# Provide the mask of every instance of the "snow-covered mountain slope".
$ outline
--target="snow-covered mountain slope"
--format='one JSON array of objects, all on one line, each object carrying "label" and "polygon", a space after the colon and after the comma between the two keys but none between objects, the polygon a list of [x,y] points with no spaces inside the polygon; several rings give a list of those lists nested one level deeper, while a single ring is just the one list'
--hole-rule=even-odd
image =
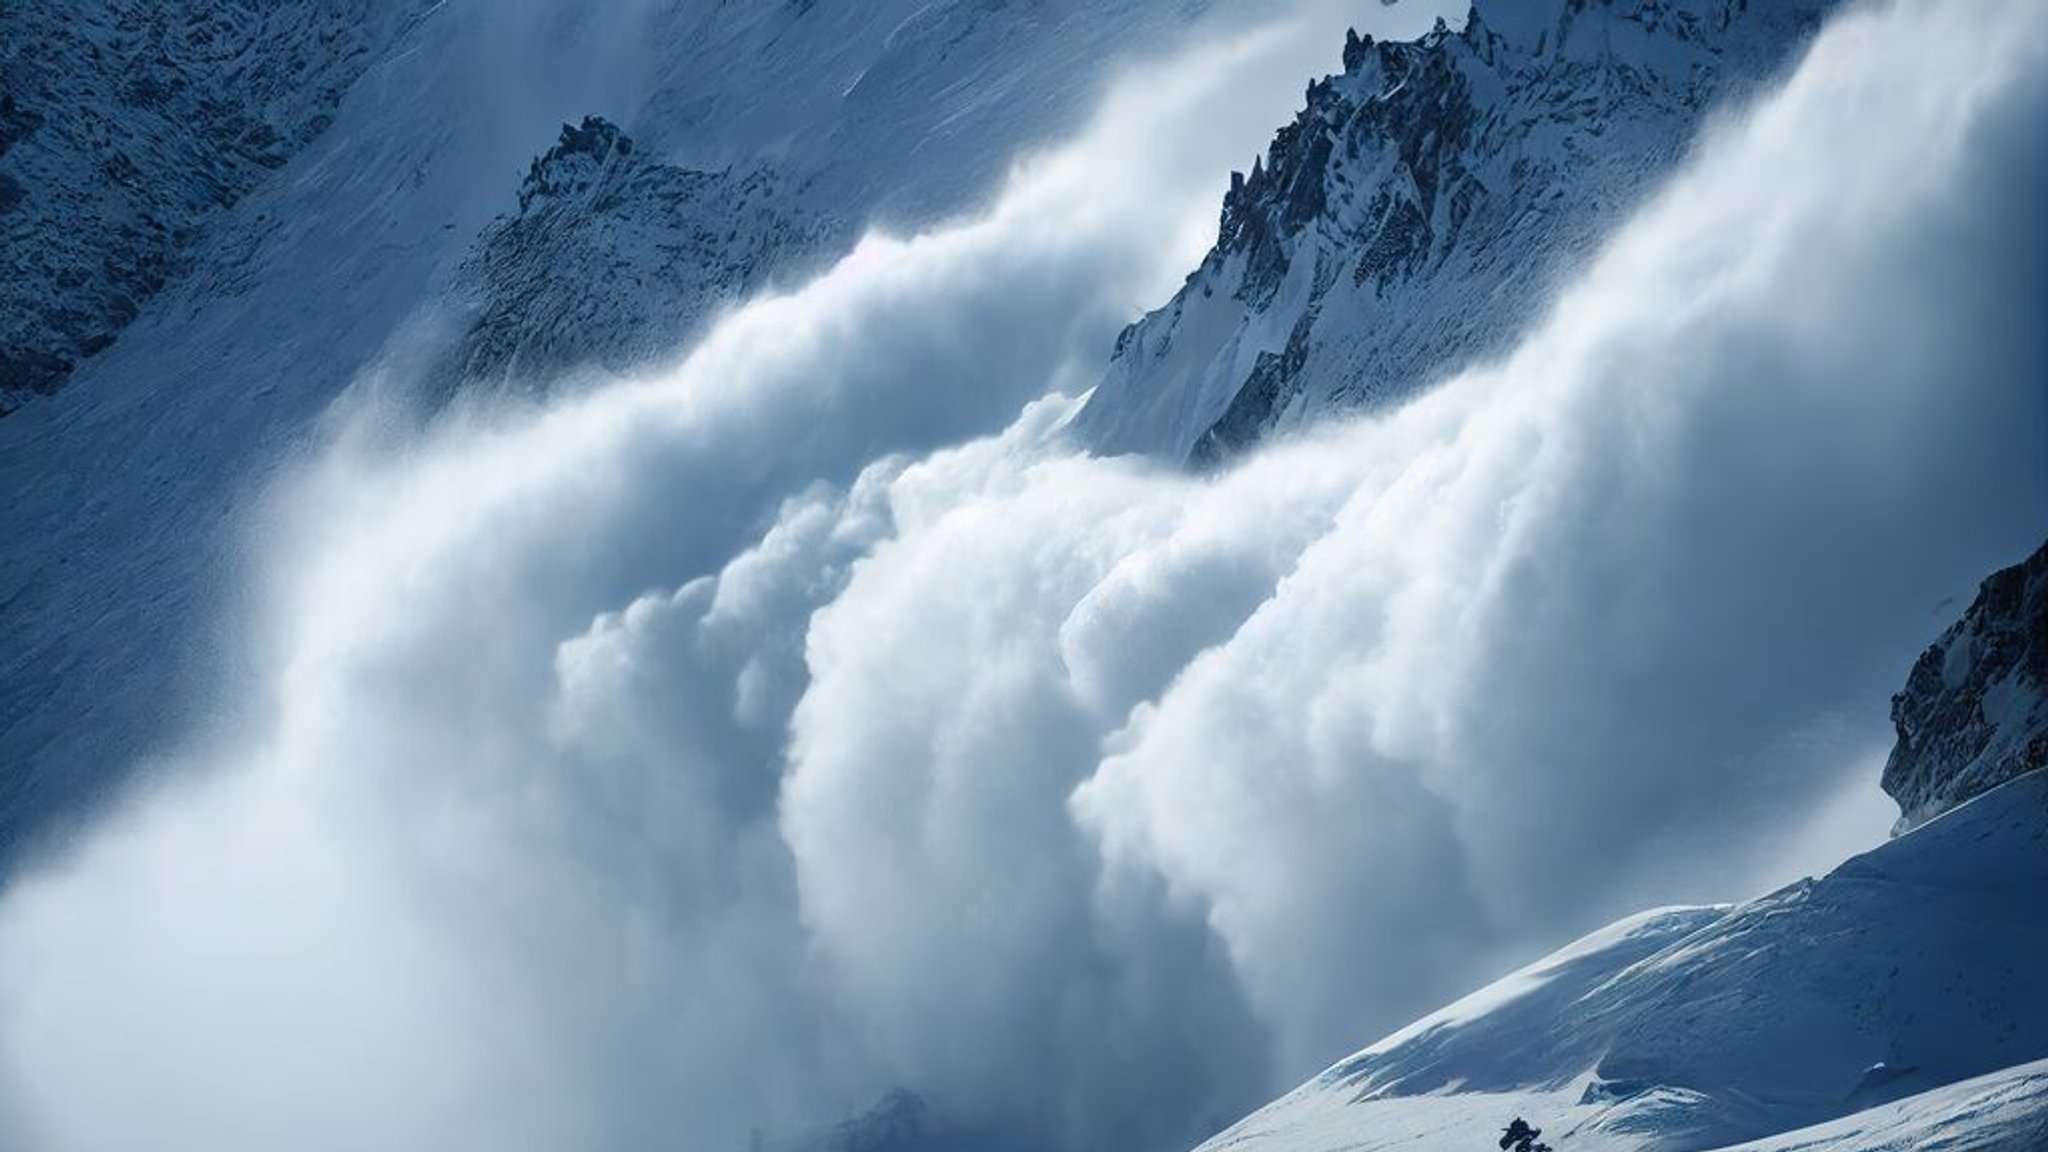
[{"label": "snow-covered mountain slope", "polygon": [[[2009,676],[2048,619],[2048,598],[2036,594],[2045,550],[1992,578],[1971,610],[1914,669],[1893,764],[1914,763],[1916,788],[1899,794],[1902,805],[1923,815],[1907,832],[1827,873],[1738,906],[1654,910],[1605,928],[1368,1047],[1203,1145],[1211,1152],[1295,1152],[1331,1148],[1477,1147],[1518,1114],[1539,1126],[1558,1148],[1594,1150],[1968,1148],[2031,1148],[2048,1130],[2048,987],[2038,974],[2048,930],[2048,772],[1984,772],[1985,714],[2005,719],[1996,736],[2018,747],[2048,739],[2048,713],[2002,706],[2015,693]],[[1945,654],[1972,637],[1987,674],[1940,677]],[[1948,757],[1915,753],[1925,748],[1964,750]]]},{"label": "snow-covered mountain slope", "polygon": [[[1681,909],[1650,913],[1603,930],[1368,1048],[1228,1130],[1204,1148],[1272,1152],[1328,1148],[1476,1147],[1516,1114],[1529,1118],[1561,1149],[1707,1149],[1785,1133],[2039,1059],[2048,1052],[2048,998],[2036,969],[2048,932],[2037,911],[2048,901],[2048,775],[2017,779],[1828,874],[1732,909]],[[2021,1121],[2048,1122],[2048,1089],[2037,1066],[2018,1083],[1994,1086]],[[1923,1107],[1909,1114],[1954,1122],[1954,1116]]]},{"label": "snow-covered mountain slope", "polygon": [[1014,161],[1016,146],[1045,142],[1078,125],[1098,95],[1103,62],[1163,48],[1211,9],[1255,17],[1271,7],[1242,0],[872,0],[859,4],[790,0],[779,3],[667,3],[646,20],[649,96],[626,127],[652,151],[681,166],[705,171],[772,163],[808,184],[811,201],[868,215],[894,228],[961,211],[983,197]]},{"label": "snow-covered mountain slope", "polygon": [[1965,615],[1921,656],[1891,707],[1898,738],[1884,771],[1883,786],[1901,807],[1901,828],[1910,828],[2016,776],[2048,767],[2048,544],[2024,561],[1987,578]]},{"label": "snow-covered mountain slope", "polygon": [[1872,1108],[1830,1122],[1740,1145],[1729,1152],[2020,1152],[2048,1147],[2048,1059],[2021,1065]]},{"label": "snow-covered mountain slope", "polygon": [[[490,374],[520,356],[611,365],[689,338],[690,322],[788,266],[759,252],[806,252],[812,239],[842,243],[866,220],[910,221],[975,204],[1023,151],[1072,129],[1098,96],[1113,61],[1165,47],[1203,0],[993,5],[976,0],[745,4],[682,0],[615,8],[552,0],[521,4],[447,0],[397,28],[380,55],[372,42],[402,5],[325,42],[337,62],[288,66],[290,98],[260,87],[249,99],[286,138],[310,141],[193,225],[160,292],[136,305],[118,340],[78,363],[56,397],[32,396],[0,423],[0,475],[9,541],[0,559],[0,848],[116,779],[154,744],[192,727],[191,703],[239,675],[235,656],[261,643],[208,625],[224,615],[266,481],[349,385],[410,391],[451,361]],[[53,299],[69,237],[97,226],[67,215],[29,227],[35,195],[45,182],[107,204],[112,229],[168,210],[130,202],[91,175],[103,153],[73,150],[43,177],[23,174],[37,141],[59,141],[36,95],[10,105],[6,165],[27,193],[9,212],[8,256],[45,262],[3,288]],[[123,102],[124,81],[144,68],[155,41],[138,35],[77,46],[76,75],[63,74],[74,122],[106,124],[107,144],[137,163],[136,186],[176,197],[213,184],[206,147],[163,126],[170,144],[127,147],[123,133],[159,130]],[[521,176],[569,124],[600,113],[632,135],[640,161],[557,207],[544,195],[520,204]],[[8,7],[9,17],[109,28],[155,6],[96,0]],[[274,5],[193,7],[255,28],[327,28]],[[55,34],[3,38],[22,61],[73,42]],[[222,64],[241,78],[272,76],[302,46],[295,40],[271,64]],[[82,341],[107,328],[82,305],[66,329]],[[8,56],[8,93],[29,67]],[[78,252],[91,265],[114,251],[102,245]]]},{"label": "snow-covered mountain slope", "polygon": [[218,218],[329,126],[345,91],[428,5],[364,0],[293,0],[289,3],[206,0],[93,0],[29,0],[0,6],[0,264],[0,415],[63,384],[79,362],[107,348],[166,283],[192,269],[195,248]]},{"label": "snow-covered mountain slope", "polygon": [[774,169],[699,171],[655,160],[611,122],[588,116],[577,126],[564,125],[559,142],[535,162],[520,190],[518,212],[491,224],[457,274],[449,299],[475,316],[433,373],[429,386],[437,395],[451,395],[466,385],[515,383],[523,391],[542,390],[567,369],[593,365],[615,373],[630,369],[699,332],[709,317],[780,280],[791,283],[851,246],[857,231],[853,219],[802,207],[795,186]]},{"label": "snow-covered mountain slope", "polygon": [[1829,0],[1596,0],[1481,0],[1460,32],[1443,27],[1411,44],[1353,40],[1344,53],[1344,72],[1310,85],[1305,108],[1225,199],[1218,242],[1173,300],[1126,332],[1079,425],[1094,448],[1214,462],[1277,430],[1299,427],[1332,410],[1392,403],[1433,378],[1500,350],[1541,308],[1557,278],[1588,255],[1616,221],[1669,171],[1712,108],[1785,67],[1831,6]]}]

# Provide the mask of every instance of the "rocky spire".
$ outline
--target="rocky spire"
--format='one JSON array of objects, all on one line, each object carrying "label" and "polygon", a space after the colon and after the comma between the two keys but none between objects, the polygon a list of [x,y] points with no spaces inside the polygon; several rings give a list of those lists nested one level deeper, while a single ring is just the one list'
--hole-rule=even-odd
[{"label": "rocky spire", "polygon": [[623,159],[633,154],[633,142],[620,128],[600,116],[584,116],[579,126],[563,124],[557,144],[533,161],[519,192],[520,208],[525,211],[536,197],[560,197],[578,194],[593,185],[614,158]]}]

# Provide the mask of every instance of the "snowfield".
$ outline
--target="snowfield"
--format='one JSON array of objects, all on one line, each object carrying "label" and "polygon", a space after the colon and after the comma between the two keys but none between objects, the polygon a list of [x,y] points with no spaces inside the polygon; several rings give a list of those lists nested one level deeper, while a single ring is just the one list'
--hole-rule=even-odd
[{"label": "snowfield", "polygon": [[1924,1148],[2023,1149],[2048,1132],[2048,991],[2036,962],[2048,943],[2048,773],[2035,772],[1991,791],[1825,875],[1737,907],[1668,909],[1645,913],[1596,932],[1355,1054],[1202,1146],[1205,1152],[1322,1152],[1476,1147],[1518,1114],[1544,1130],[1544,1140],[1575,1152],[1682,1152],[1729,1147],[1781,1150]]}]

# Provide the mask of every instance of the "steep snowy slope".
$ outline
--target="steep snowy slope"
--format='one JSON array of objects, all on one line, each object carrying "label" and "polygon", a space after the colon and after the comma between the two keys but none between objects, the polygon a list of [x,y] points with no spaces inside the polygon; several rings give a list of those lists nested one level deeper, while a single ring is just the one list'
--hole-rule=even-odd
[{"label": "steep snowy slope", "polygon": [[1208,10],[1247,8],[1213,0],[1066,0],[1028,5],[894,2],[856,5],[665,5],[644,19],[649,95],[626,125],[631,144],[579,180],[554,171],[588,156],[583,130],[569,126],[522,186],[518,211],[487,228],[448,294],[449,304],[471,318],[452,355],[432,370],[437,394],[469,382],[497,384],[508,371],[527,389],[575,367],[622,369],[689,343],[708,316],[773,283],[797,283],[846,251],[867,225],[909,230],[973,206],[1017,159],[1017,150],[1072,126],[1094,98],[1090,69],[1114,55],[1160,48]]},{"label": "steep snowy slope", "polygon": [[155,293],[193,267],[193,250],[218,218],[329,126],[345,90],[428,6],[426,2],[375,3],[370,0],[294,0],[288,3],[113,0],[25,0],[0,6],[0,322],[0,415],[62,385],[80,361],[108,347]]},{"label": "steep snowy slope", "polygon": [[1838,1120],[1740,1145],[1727,1152],[2013,1152],[2028,1152],[2048,1146],[2048,1059],[2024,1064],[1852,1114]]},{"label": "steep snowy slope", "polygon": [[[1602,931],[1353,1056],[1204,1146],[1219,1150],[1475,1146],[1514,1115],[1527,1116],[1563,1148],[1701,1150],[1796,1129],[2037,1059],[2048,1053],[2048,1001],[2034,964],[2048,938],[2037,911],[2048,898],[2048,779],[2037,773],[2015,781],[1827,875],[1734,909],[1657,911]],[[2036,1067],[2023,1083],[2025,1099],[2007,1104],[2033,1122],[2048,1121],[2048,1089]]]},{"label": "steep snowy slope", "polygon": [[[2048,931],[2048,772],[1988,778],[1970,755],[1922,761],[1921,788],[1900,797],[1904,805],[1938,794],[1954,806],[1832,871],[1737,907],[1656,910],[1606,928],[1367,1048],[1223,1133],[1204,1148],[1275,1152],[1331,1148],[1476,1147],[1518,1114],[1537,1124],[1560,1149],[1677,1151],[1739,1144],[1754,1149],[2025,1148],[2048,1131],[2048,994],[2038,970]],[[1999,737],[2023,744],[2048,738],[2048,718],[2003,705],[2012,688],[2001,676],[1952,676],[1941,709],[1916,708],[1912,702],[1961,636],[2029,636],[2048,623],[2048,598],[2016,595],[2048,550],[1986,582],[1984,596],[1915,669],[1895,765],[1915,747],[1981,746],[1984,713],[2009,719]]]},{"label": "steep snowy slope", "polygon": [[1442,27],[1413,44],[1355,40],[1346,48],[1343,72],[1309,86],[1306,107],[1225,199],[1218,243],[1171,302],[1124,333],[1110,368],[1078,423],[1095,448],[1213,462],[1275,430],[1300,427],[1332,409],[1391,403],[1433,378],[1498,351],[1542,308],[1551,287],[1671,168],[1710,109],[1786,65],[1831,5],[1830,0],[1649,0],[1481,0],[1461,32]]}]

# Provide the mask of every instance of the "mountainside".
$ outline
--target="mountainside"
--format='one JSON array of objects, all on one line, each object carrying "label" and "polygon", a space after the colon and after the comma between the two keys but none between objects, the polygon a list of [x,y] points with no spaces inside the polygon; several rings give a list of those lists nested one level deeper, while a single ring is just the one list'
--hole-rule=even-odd
[{"label": "mountainside", "polygon": [[[1328,1148],[1477,1147],[1517,1115],[1529,1119],[1559,1148],[1599,1150],[1962,1148],[2025,1148],[2048,1136],[2048,993],[2037,973],[2048,932],[2048,775],[2006,758],[1986,772],[1984,747],[2036,747],[2048,738],[2048,712],[2009,707],[2013,676],[2048,623],[2048,598],[2039,594],[2043,552],[1989,579],[1978,602],[1913,669],[1891,765],[1913,764],[1908,790],[1886,777],[1912,821],[1909,831],[1827,873],[1739,906],[1654,910],[1597,932],[1365,1049],[1216,1137],[1204,1149],[1275,1152]],[[1975,644],[1981,662],[1974,674],[1940,673],[1959,644]],[[1922,755],[1922,749],[1963,750],[1958,756]],[[1988,739],[1985,715],[1999,717]]]},{"label": "mountainside", "polygon": [[445,396],[476,382],[539,389],[565,370],[584,365],[621,372],[697,333],[709,317],[780,279],[795,280],[850,246],[856,232],[851,220],[802,206],[795,182],[769,169],[700,171],[662,162],[635,147],[632,138],[603,118],[586,117],[579,126],[564,125],[558,144],[536,160],[519,190],[519,211],[490,225],[458,272],[449,298],[475,315],[435,372],[432,389]]},{"label": "mountainside", "polygon": [[1764,81],[1788,64],[1831,6],[1830,0],[1647,0],[1481,0],[1459,32],[1443,27],[1412,44],[1351,40],[1342,72],[1310,85],[1305,107],[1248,175],[1233,179],[1216,245],[1173,300],[1129,329],[1078,424],[1094,449],[1215,462],[1278,430],[1302,427],[1328,412],[1395,403],[1432,379],[1500,350],[1535,317],[1556,279],[1590,254],[1609,228],[1671,169],[1712,107]]},{"label": "mountainside", "polygon": [[195,246],[218,218],[330,126],[345,91],[428,5],[360,0],[294,0],[288,3],[114,0],[84,4],[29,0],[0,7],[0,259],[0,415],[62,385],[81,361],[105,349],[168,282],[192,270]]}]

